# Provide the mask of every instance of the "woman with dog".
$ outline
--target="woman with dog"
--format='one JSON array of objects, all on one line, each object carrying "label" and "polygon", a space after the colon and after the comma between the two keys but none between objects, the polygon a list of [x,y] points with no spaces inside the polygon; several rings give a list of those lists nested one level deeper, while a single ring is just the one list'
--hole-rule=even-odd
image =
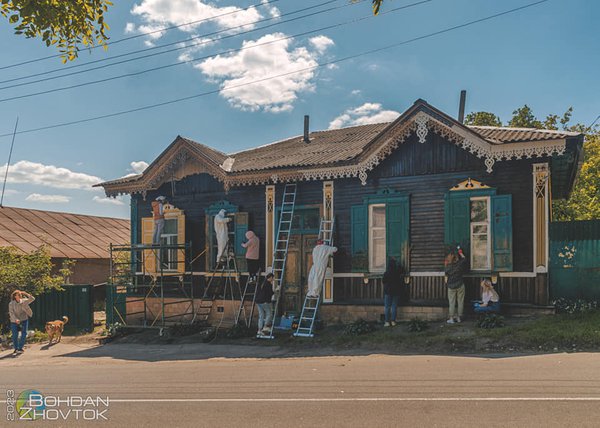
[{"label": "woman with dog", "polygon": [[[25,291],[15,290],[11,295],[11,300],[9,304],[9,316],[11,324],[11,328],[13,344],[14,349],[13,354],[20,354],[24,352],[24,346],[26,341],[29,317],[30,319],[33,314],[30,304],[35,301],[35,297]],[[21,333],[19,338],[19,332]]]}]

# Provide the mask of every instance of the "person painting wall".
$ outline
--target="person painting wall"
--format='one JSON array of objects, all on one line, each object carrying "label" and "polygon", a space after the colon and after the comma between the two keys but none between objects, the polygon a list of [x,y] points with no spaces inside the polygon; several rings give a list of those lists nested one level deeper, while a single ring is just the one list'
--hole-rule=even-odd
[{"label": "person painting wall", "polygon": [[329,258],[337,251],[337,248],[326,244],[321,240],[318,240],[316,245],[312,253],[313,264],[310,270],[308,278],[308,291],[307,295],[310,297],[318,297],[320,294],[322,286],[324,281]]},{"label": "person painting wall", "polygon": [[214,219],[214,228],[217,241],[217,251],[216,262],[218,265],[223,256],[227,256],[224,254],[229,239],[228,232],[228,224],[231,220],[231,218],[226,217],[226,211],[223,209],[221,209]]}]

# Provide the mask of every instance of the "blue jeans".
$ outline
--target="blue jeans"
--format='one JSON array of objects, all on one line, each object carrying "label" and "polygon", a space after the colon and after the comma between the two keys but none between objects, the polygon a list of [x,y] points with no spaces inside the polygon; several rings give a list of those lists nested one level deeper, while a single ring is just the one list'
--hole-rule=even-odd
[{"label": "blue jeans", "polygon": [[397,312],[398,296],[393,296],[388,294],[384,294],[384,312],[385,322],[395,321],[397,316]]},{"label": "blue jeans", "polygon": [[153,233],[152,244],[157,245],[159,245],[161,241],[161,238],[164,227],[165,220],[163,219],[156,219],[158,220],[154,220],[154,229]]},{"label": "blue jeans", "polygon": [[[12,339],[13,343],[14,350],[23,350],[26,341],[28,325],[28,320],[20,321],[20,324],[12,323],[11,324]],[[20,339],[19,337],[19,325],[21,329]]]},{"label": "blue jeans", "polygon": [[258,329],[259,331],[266,327],[270,326],[272,315],[272,303],[261,303],[257,304],[259,316],[258,323]]},{"label": "blue jeans", "polygon": [[494,312],[495,313],[500,311],[500,303],[498,302],[488,302],[487,306],[481,306],[480,302],[475,302],[474,305],[474,312],[477,313],[490,313]]}]

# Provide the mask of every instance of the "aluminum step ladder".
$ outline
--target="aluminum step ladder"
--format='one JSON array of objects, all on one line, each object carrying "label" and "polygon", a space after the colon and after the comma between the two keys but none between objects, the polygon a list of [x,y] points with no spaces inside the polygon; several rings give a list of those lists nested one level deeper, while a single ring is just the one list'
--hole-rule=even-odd
[{"label": "aluminum step ladder", "polygon": [[273,268],[272,272],[274,276],[273,280],[275,303],[269,334],[257,335],[257,338],[268,339],[274,339],[273,328],[278,312],[287,259],[289,242],[294,212],[297,186],[294,183],[285,185],[281,207],[273,256]]},{"label": "aluminum step ladder", "polygon": [[[304,302],[297,329],[293,336],[298,337],[314,337],[314,326],[318,311],[325,278],[323,278],[323,282],[318,297],[306,295]],[[327,245],[333,245],[333,237],[334,219],[330,220],[321,219],[318,238],[320,240]]]},{"label": "aluminum step ladder", "polygon": [[[250,328],[254,314],[256,294],[260,277],[260,271],[254,275],[254,280],[251,280],[253,276],[249,274],[246,280],[243,292],[240,301],[240,305],[236,315],[235,322],[236,325],[242,321],[246,327]],[[250,304],[250,308],[248,309],[244,306],[248,301]]]}]

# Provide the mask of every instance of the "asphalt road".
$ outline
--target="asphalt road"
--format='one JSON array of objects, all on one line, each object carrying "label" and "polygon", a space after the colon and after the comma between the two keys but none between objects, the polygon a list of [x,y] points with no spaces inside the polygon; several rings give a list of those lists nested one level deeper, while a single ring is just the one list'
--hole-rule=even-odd
[{"label": "asphalt road", "polygon": [[95,423],[74,420],[71,413],[67,422],[35,421],[40,426],[170,427],[260,427],[354,426],[359,427],[415,426],[422,427],[515,426],[532,427],[600,426],[600,355],[587,353],[500,357],[361,355],[358,351],[335,357],[323,351],[321,356],[289,356],[281,348],[207,345],[110,345],[92,348],[88,345],[61,344],[49,349],[34,345],[18,358],[7,357],[10,352],[0,353],[0,426],[14,426],[7,422],[7,389],[18,394],[25,389],[36,389],[47,397],[100,396],[109,398],[109,405],[104,414],[109,420]]}]

